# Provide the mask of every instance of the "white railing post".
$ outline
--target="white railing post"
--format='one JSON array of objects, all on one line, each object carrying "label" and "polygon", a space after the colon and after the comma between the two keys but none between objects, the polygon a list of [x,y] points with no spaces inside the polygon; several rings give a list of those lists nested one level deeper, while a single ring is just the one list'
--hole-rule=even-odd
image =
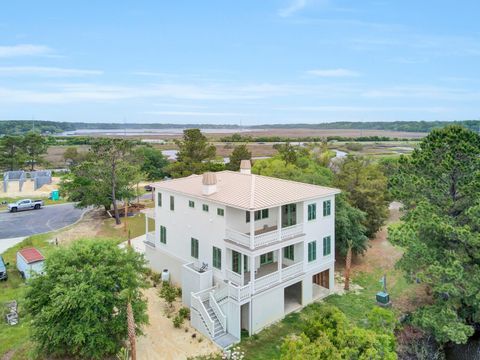
[{"label": "white railing post", "polygon": [[282,210],[281,212],[282,208],[280,205],[278,208],[277,223],[278,241],[281,241],[282,239]]},{"label": "white railing post", "polygon": [[250,248],[252,251],[255,247],[255,215],[254,217],[255,212],[254,211],[250,211]]}]

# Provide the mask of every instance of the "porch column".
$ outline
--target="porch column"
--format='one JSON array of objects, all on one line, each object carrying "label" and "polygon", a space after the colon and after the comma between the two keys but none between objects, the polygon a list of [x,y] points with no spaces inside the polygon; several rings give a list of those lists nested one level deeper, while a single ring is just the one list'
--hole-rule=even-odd
[{"label": "porch column", "polygon": [[254,211],[250,211],[250,249],[252,249],[253,250],[255,246],[254,244],[255,232],[255,220]]},{"label": "porch column", "polygon": [[277,265],[277,270],[279,273],[279,279],[281,282],[282,276],[282,263],[283,259],[282,248],[280,248],[279,250],[278,248]]},{"label": "porch column", "polygon": [[145,215],[145,234],[148,234],[149,230],[148,223],[148,217],[146,212]]},{"label": "porch column", "polygon": [[251,293],[254,293],[255,291],[254,280],[255,282],[255,257],[256,256],[252,255],[250,257],[249,255],[250,265],[250,285]]},{"label": "porch column", "polygon": [[245,281],[244,276],[244,265],[246,265],[242,262],[244,262],[244,254],[242,253],[240,253],[240,267],[241,273],[240,271],[241,281],[241,286],[243,286]]},{"label": "porch column", "polygon": [[278,208],[277,226],[278,241],[281,241],[282,223],[282,208],[280,205]]}]

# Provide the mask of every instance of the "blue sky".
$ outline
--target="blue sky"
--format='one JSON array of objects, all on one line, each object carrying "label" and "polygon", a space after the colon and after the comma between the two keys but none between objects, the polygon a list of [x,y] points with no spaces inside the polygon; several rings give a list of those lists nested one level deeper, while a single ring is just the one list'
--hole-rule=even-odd
[{"label": "blue sky", "polygon": [[67,1],[3,1],[0,16],[0,119],[42,119],[59,121],[205,123],[249,124],[348,121],[447,120],[480,118],[480,29],[478,1],[411,0],[395,1],[369,0],[249,0]]}]

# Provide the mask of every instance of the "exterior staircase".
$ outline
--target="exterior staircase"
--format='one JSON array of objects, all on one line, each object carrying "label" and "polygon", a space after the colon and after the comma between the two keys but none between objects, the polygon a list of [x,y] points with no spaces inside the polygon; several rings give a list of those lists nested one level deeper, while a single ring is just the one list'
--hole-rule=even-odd
[{"label": "exterior staircase", "polygon": [[208,314],[210,317],[214,322],[214,333],[212,338],[215,342],[215,339],[227,333],[224,330],[220,321],[214,311],[210,305],[210,300],[207,300],[203,302]]}]

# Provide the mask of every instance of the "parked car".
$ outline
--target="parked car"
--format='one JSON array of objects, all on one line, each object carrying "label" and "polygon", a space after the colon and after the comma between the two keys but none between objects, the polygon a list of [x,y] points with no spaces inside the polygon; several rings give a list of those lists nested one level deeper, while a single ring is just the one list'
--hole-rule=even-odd
[{"label": "parked car", "polygon": [[8,264],[9,263],[5,263],[2,257],[0,255],[0,280],[6,281],[8,278],[8,276],[6,267]]},{"label": "parked car", "polygon": [[14,203],[10,203],[7,205],[10,212],[15,212],[24,210],[39,209],[44,205],[43,200],[38,200],[24,199],[18,201]]},{"label": "parked car", "polygon": [[31,247],[32,248],[25,248],[18,251],[16,255],[17,268],[23,278],[26,279],[31,278],[32,274],[37,273],[41,274],[43,273],[45,257],[35,248]]}]

